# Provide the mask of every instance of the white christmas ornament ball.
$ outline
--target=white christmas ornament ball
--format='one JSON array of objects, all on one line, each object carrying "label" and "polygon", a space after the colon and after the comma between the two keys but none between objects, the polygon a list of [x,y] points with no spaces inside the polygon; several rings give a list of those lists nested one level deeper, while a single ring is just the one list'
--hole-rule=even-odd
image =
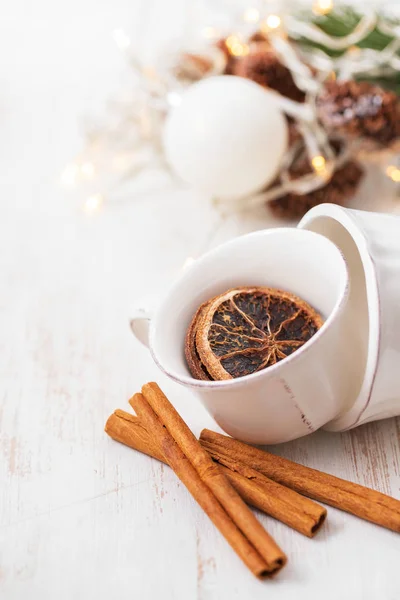
[{"label": "white christmas ornament ball", "polygon": [[185,92],[179,105],[171,110],[166,119],[163,138],[166,158],[173,170],[186,182],[192,186],[221,198],[238,198],[257,192],[272,182],[276,176],[288,143],[288,133],[286,120],[280,111],[272,94],[257,84],[244,78],[224,75],[205,79],[193,85]]}]

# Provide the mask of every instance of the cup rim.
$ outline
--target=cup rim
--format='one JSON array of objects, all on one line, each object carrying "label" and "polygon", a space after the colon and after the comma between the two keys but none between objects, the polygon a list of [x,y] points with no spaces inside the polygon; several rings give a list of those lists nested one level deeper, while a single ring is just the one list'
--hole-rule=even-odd
[{"label": "cup rim", "polygon": [[333,219],[344,227],[351,235],[358,249],[364,270],[366,287],[369,331],[368,336],[368,347],[367,358],[361,388],[355,400],[350,408],[327,424],[331,428],[345,430],[355,427],[359,422],[372,399],[374,384],[379,367],[379,359],[381,344],[380,322],[381,318],[381,306],[377,267],[369,248],[368,237],[362,225],[357,219],[356,210],[349,209],[336,205],[325,203],[312,208],[302,219],[298,225],[299,228],[303,229],[317,218],[326,217]]},{"label": "cup rim", "polygon": [[[341,251],[334,243],[324,236],[315,232],[307,231],[307,233],[320,238],[335,248],[344,271],[344,283],[333,308],[330,314],[319,330],[300,348],[284,359],[266,369],[238,378],[212,381],[198,380],[188,375],[179,375],[172,370],[165,367],[158,358],[154,350],[154,319],[150,322],[149,341],[149,349],[152,357],[157,366],[172,380],[187,387],[211,392],[218,389],[226,389],[239,388],[267,376],[271,376],[284,365],[296,362],[308,352],[316,342],[325,336],[335,319],[341,314],[345,307],[349,296],[350,286],[348,265],[346,259]],[[243,235],[223,243],[202,255],[198,260],[206,259],[218,253],[222,246],[234,245],[239,240],[247,237],[275,235],[280,232],[285,231],[299,232],[304,230],[286,227],[287,228],[275,228],[260,230]],[[180,277],[169,290],[163,301],[174,291],[181,281]]]}]

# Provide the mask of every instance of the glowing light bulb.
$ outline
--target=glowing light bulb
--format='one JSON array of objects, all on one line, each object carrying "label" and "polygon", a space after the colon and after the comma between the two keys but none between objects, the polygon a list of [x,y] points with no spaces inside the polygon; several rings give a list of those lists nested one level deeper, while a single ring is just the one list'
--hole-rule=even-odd
[{"label": "glowing light bulb", "polygon": [[238,36],[233,34],[226,38],[225,43],[231,55],[239,57],[247,55],[249,52],[249,48],[247,44],[242,43]]},{"label": "glowing light bulb", "polygon": [[266,22],[267,26],[271,29],[277,29],[281,24],[281,18],[277,15],[272,15],[274,14],[267,16]]},{"label": "glowing light bulb", "polygon": [[397,183],[400,182],[400,169],[393,165],[387,166],[386,173],[391,180]]},{"label": "glowing light bulb", "polygon": [[99,211],[104,201],[104,197],[100,194],[97,193],[90,196],[85,200],[83,207],[84,211],[88,214],[93,214]]},{"label": "glowing light bulb", "polygon": [[325,158],[321,155],[317,155],[312,158],[311,162],[312,166],[316,173],[321,175],[325,173],[326,171],[326,162]]},{"label": "glowing light bulb", "polygon": [[112,35],[113,35],[114,40],[118,47],[121,51],[125,51],[131,45],[131,41],[129,37],[125,32],[123,29],[119,28],[114,30]]},{"label": "glowing light bulb", "polygon": [[333,8],[333,0],[316,0],[316,1],[313,6],[313,11],[314,13],[319,15],[323,15],[327,14],[331,12]]},{"label": "glowing light bulb", "polygon": [[256,23],[258,22],[260,18],[260,14],[257,8],[252,7],[246,9],[243,15],[243,19],[245,22],[252,23]]},{"label": "glowing light bulb", "polygon": [[260,28],[263,34],[268,34],[272,31],[278,29],[281,25],[282,22],[280,17],[277,15],[271,14],[261,23]]},{"label": "glowing light bulb", "polygon": [[72,164],[66,166],[62,173],[60,178],[63,185],[69,186],[73,186],[76,182],[79,172],[79,167],[76,163],[72,163]]}]

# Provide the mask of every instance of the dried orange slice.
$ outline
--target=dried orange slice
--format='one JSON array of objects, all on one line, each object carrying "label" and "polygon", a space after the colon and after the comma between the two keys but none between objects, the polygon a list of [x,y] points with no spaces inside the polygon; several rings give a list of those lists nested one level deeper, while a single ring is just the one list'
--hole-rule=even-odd
[{"label": "dried orange slice", "polygon": [[192,376],[198,379],[221,380],[241,377],[259,371],[272,365],[293,353],[312,337],[323,323],[321,316],[307,303],[291,293],[266,287],[243,287],[230,290],[206,302],[200,306],[188,328],[185,346],[186,359]]},{"label": "dried orange slice", "polygon": [[208,301],[199,307],[190,324],[186,334],[185,351],[185,357],[191,373],[194,378],[201,380],[209,380],[211,379],[206,369],[202,363],[196,348],[196,336],[198,324],[203,315],[208,304]]}]

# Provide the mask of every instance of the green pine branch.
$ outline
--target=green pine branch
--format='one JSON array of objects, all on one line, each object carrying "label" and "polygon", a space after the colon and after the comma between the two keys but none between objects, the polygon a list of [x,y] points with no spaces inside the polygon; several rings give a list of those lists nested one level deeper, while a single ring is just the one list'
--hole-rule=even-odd
[{"label": "green pine branch", "polygon": [[[352,8],[347,6],[343,6],[335,9],[325,15],[318,16],[311,12],[302,12],[302,18],[316,25],[323,31],[329,35],[336,37],[343,37],[352,32],[362,17]],[[361,48],[368,48],[379,51],[382,51],[394,38],[376,28],[356,45]],[[400,95],[400,73],[393,70],[381,77],[375,77],[371,76],[367,73],[357,76],[357,79],[370,81],[387,89],[391,89]],[[340,57],[344,52],[330,49],[323,45],[314,42],[304,37],[294,40],[303,48],[309,50],[314,48],[321,50],[329,56],[334,57]]]}]

